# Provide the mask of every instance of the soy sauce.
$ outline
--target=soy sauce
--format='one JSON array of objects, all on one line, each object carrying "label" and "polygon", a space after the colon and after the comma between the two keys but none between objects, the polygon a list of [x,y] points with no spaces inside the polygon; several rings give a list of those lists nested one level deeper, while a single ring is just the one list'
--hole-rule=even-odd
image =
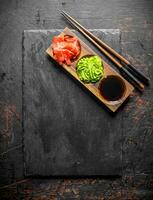
[{"label": "soy sauce", "polygon": [[102,80],[100,84],[100,87],[99,87],[101,95],[107,100],[110,101],[116,101],[120,99],[123,95],[125,91],[125,84],[123,80],[118,76],[112,75],[109,76],[103,79]]}]

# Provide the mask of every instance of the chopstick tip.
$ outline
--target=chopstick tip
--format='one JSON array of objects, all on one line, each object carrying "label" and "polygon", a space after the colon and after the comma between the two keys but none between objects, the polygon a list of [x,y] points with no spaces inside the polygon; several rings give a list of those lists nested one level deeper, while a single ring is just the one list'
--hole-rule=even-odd
[{"label": "chopstick tip", "polygon": [[65,11],[58,9],[58,11],[59,11],[61,15],[65,16]]},{"label": "chopstick tip", "polygon": [[61,14],[61,10],[60,9],[56,9],[60,12]]},{"label": "chopstick tip", "polygon": [[61,14],[65,12],[64,11],[60,9],[57,9]]}]

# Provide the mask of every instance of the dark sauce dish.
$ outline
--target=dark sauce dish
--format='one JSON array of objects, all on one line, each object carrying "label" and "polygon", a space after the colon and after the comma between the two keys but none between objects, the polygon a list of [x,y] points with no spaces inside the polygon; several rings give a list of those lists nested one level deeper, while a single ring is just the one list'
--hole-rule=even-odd
[{"label": "dark sauce dish", "polygon": [[109,75],[109,76],[102,78],[102,79],[99,85],[99,90],[101,95],[108,104],[116,104],[121,102],[119,101],[122,101],[125,95],[126,90],[126,86],[124,80],[120,77],[116,75]]}]

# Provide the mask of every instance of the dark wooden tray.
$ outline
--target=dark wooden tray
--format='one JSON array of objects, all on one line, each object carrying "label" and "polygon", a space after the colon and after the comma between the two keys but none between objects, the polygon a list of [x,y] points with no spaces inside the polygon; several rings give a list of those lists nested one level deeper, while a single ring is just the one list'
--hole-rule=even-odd
[{"label": "dark wooden tray", "polygon": [[[76,72],[76,64],[79,59],[83,56],[88,55],[96,55],[96,53],[90,48],[80,39],[69,29],[67,28],[65,28],[61,34],[65,35],[69,35],[77,37],[79,39],[81,46],[81,52],[78,58],[73,62],[71,66],[68,66],[65,64],[62,65],[65,70],[67,71],[76,79],[85,87],[92,93],[102,102],[112,111],[115,112],[129,96],[132,92],[134,88],[133,87],[128,81],[127,81],[109,65],[105,62],[103,60],[104,66],[104,75],[98,83],[94,84],[87,84],[82,82],[79,78]],[[114,75],[118,76],[124,81],[125,85],[125,92],[123,96],[117,101],[108,101],[100,94],[99,85],[101,80],[110,75]],[[45,51],[53,58],[54,58],[51,46],[49,46],[49,48]]]}]

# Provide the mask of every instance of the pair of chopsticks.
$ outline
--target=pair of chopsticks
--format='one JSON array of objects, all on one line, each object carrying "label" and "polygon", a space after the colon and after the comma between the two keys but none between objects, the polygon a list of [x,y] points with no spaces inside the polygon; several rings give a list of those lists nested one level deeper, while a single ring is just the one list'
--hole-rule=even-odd
[{"label": "pair of chopsticks", "polygon": [[[113,49],[85,28],[73,18],[68,14],[64,11],[60,11],[63,16],[76,28],[89,40],[106,56],[117,66],[121,74],[139,90],[142,91],[144,88],[144,84],[147,85],[149,85],[149,79],[145,76],[139,71],[127,60]],[[117,58],[118,60],[114,59]]]}]

